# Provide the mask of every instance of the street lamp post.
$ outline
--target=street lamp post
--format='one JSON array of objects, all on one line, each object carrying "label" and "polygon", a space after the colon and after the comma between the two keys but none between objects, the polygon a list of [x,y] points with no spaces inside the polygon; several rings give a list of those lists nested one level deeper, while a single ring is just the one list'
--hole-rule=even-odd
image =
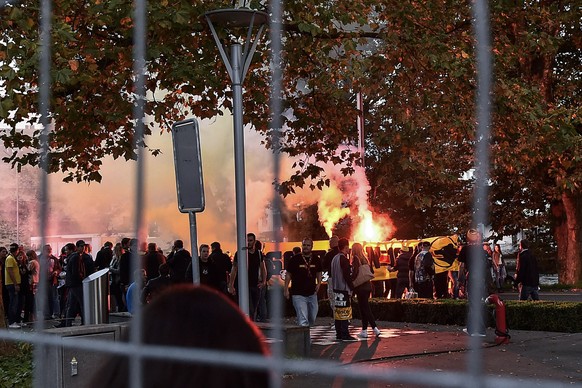
[{"label": "street lamp post", "polygon": [[[246,206],[245,183],[244,150],[243,116],[242,99],[242,84],[249,68],[258,43],[263,33],[268,18],[267,13],[246,8],[236,8],[210,11],[205,14],[205,18],[209,26],[218,49],[231,79],[233,98],[233,116],[235,172],[236,213],[238,272],[237,278],[239,293],[239,305],[243,312],[249,315],[248,282],[247,274],[248,270],[246,256]],[[227,33],[230,38],[235,38],[230,45],[230,57],[226,54],[225,45],[221,41],[216,28]],[[235,34],[246,27],[246,39],[243,47]],[[253,35],[254,26],[258,31]]]}]

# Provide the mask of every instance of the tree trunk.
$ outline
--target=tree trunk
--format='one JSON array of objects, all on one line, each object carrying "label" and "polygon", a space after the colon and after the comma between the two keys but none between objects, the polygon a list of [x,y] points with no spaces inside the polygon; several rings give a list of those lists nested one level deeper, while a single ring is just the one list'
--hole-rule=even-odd
[{"label": "tree trunk", "polygon": [[572,285],[582,281],[582,194],[563,193],[561,200],[552,205],[552,211],[555,221],[555,238],[557,243],[558,267],[558,277],[560,283]]}]

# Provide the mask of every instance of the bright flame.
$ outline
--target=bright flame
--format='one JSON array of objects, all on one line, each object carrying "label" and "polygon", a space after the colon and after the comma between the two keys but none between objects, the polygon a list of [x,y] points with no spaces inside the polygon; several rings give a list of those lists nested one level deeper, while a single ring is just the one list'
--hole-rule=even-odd
[{"label": "bright flame", "polygon": [[356,229],[353,237],[355,241],[378,242],[383,241],[393,234],[394,230],[394,227],[390,220],[386,217],[381,215],[376,216],[374,221],[374,216],[370,210],[366,209],[360,213],[360,221]]},{"label": "bright flame", "polygon": [[[332,167],[327,171],[331,179],[330,186],[323,190],[318,205],[319,218],[329,236],[332,236],[332,229],[341,218],[351,214],[354,225],[352,240],[356,241],[377,242],[384,241],[392,236],[396,229],[388,216],[380,214],[374,215],[368,206],[368,194],[370,186],[363,168],[357,166],[352,176],[346,177],[339,171],[335,171]],[[346,203],[350,203],[350,208],[341,207]]]}]

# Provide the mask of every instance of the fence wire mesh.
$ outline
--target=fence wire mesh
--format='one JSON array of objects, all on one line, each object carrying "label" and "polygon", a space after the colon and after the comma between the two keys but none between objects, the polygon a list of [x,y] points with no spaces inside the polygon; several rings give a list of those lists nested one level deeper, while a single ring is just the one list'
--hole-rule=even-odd
[{"label": "fence wire mesh", "polygon": [[[188,348],[147,345],[141,342],[142,316],[139,303],[135,303],[137,311],[132,320],[132,329],[129,343],[88,340],[81,338],[71,341],[63,342],[61,338],[43,333],[42,322],[37,322],[34,333],[12,332],[0,329],[0,340],[27,342],[35,345],[35,387],[43,387],[46,383],[48,360],[44,357],[47,347],[63,347],[128,356],[130,360],[130,381],[133,388],[143,387],[142,374],[143,360],[148,358],[193,362],[210,365],[231,366],[249,369],[267,370],[271,372],[270,386],[274,388],[283,386],[283,373],[308,373],[390,383],[459,387],[473,386],[484,387],[522,387],[528,380],[485,376],[482,370],[482,354],[480,340],[475,337],[471,338],[466,371],[435,373],[429,370],[389,370],[373,369],[360,365],[341,365],[336,362],[320,360],[298,360],[285,358],[282,339],[283,307],[282,292],[276,292],[271,300],[272,322],[275,328],[272,335],[276,340],[271,345],[272,355],[267,357],[240,353]],[[488,3],[484,0],[471,1],[476,46],[478,89],[476,97],[476,127],[477,139],[475,172],[477,180],[474,202],[475,213],[474,224],[487,225],[487,187],[489,160],[491,75],[492,69]],[[271,143],[274,149],[273,164],[273,182],[279,182],[280,172],[279,131],[281,127],[282,66],[281,62],[282,42],[281,20],[283,12],[283,1],[275,0],[269,3],[270,18],[269,37],[271,49],[270,63],[272,80],[271,101]],[[48,165],[48,136],[50,129],[50,110],[51,88],[50,72],[51,52],[51,23],[52,1],[42,0],[40,25],[39,102],[42,130],[40,137],[42,170]],[[135,139],[142,139],[144,132],[144,115],[147,37],[146,0],[135,0],[134,5],[134,65],[133,70]],[[138,152],[135,182],[135,230],[139,232],[144,228],[144,180],[143,145],[138,143]],[[46,173],[42,172],[39,178],[41,182],[41,200],[38,221],[43,246],[47,228],[46,220],[49,203],[49,190]],[[469,318],[474,324],[482,319],[481,308],[472,308]],[[281,214],[280,196],[273,190],[274,215]],[[536,386],[555,387],[565,385],[554,381],[536,381]],[[471,306],[480,305],[483,295],[476,291],[470,301]],[[41,276],[40,297],[44,301],[46,290],[43,284],[47,280]],[[4,0],[0,7],[18,6],[18,2],[14,0]],[[132,262],[132,273],[140,267],[136,252]],[[280,218],[275,217],[275,231],[280,229]]]}]

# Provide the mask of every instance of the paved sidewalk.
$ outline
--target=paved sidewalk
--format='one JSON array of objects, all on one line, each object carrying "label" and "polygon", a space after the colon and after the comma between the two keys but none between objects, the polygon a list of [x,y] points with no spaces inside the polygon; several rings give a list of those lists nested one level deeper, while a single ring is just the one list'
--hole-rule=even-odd
[{"label": "paved sidewalk", "polygon": [[[467,371],[470,337],[463,332],[462,327],[388,322],[377,322],[382,332],[380,338],[376,338],[369,329],[369,339],[356,342],[335,342],[335,333],[330,326],[332,318],[319,318],[315,327],[311,330],[312,336],[311,358],[338,362],[345,366],[355,364],[366,367],[395,370],[405,368],[418,368],[436,373]],[[529,380],[523,382],[524,386],[532,386],[531,382],[551,380],[571,386],[582,386],[582,333],[571,334],[528,331],[510,331],[510,344],[496,345],[494,330],[489,328],[486,337],[482,338],[483,373],[489,376],[515,379],[518,384],[521,379]],[[369,382],[332,377],[327,377],[316,374],[298,374],[286,376],[283,386],[287,388],[330,387],[409,387],[411,384],[391,384],[384,382]],[[352,335],[356,335],[360,328],[360,322],[355,319],[352,323]]]}]

